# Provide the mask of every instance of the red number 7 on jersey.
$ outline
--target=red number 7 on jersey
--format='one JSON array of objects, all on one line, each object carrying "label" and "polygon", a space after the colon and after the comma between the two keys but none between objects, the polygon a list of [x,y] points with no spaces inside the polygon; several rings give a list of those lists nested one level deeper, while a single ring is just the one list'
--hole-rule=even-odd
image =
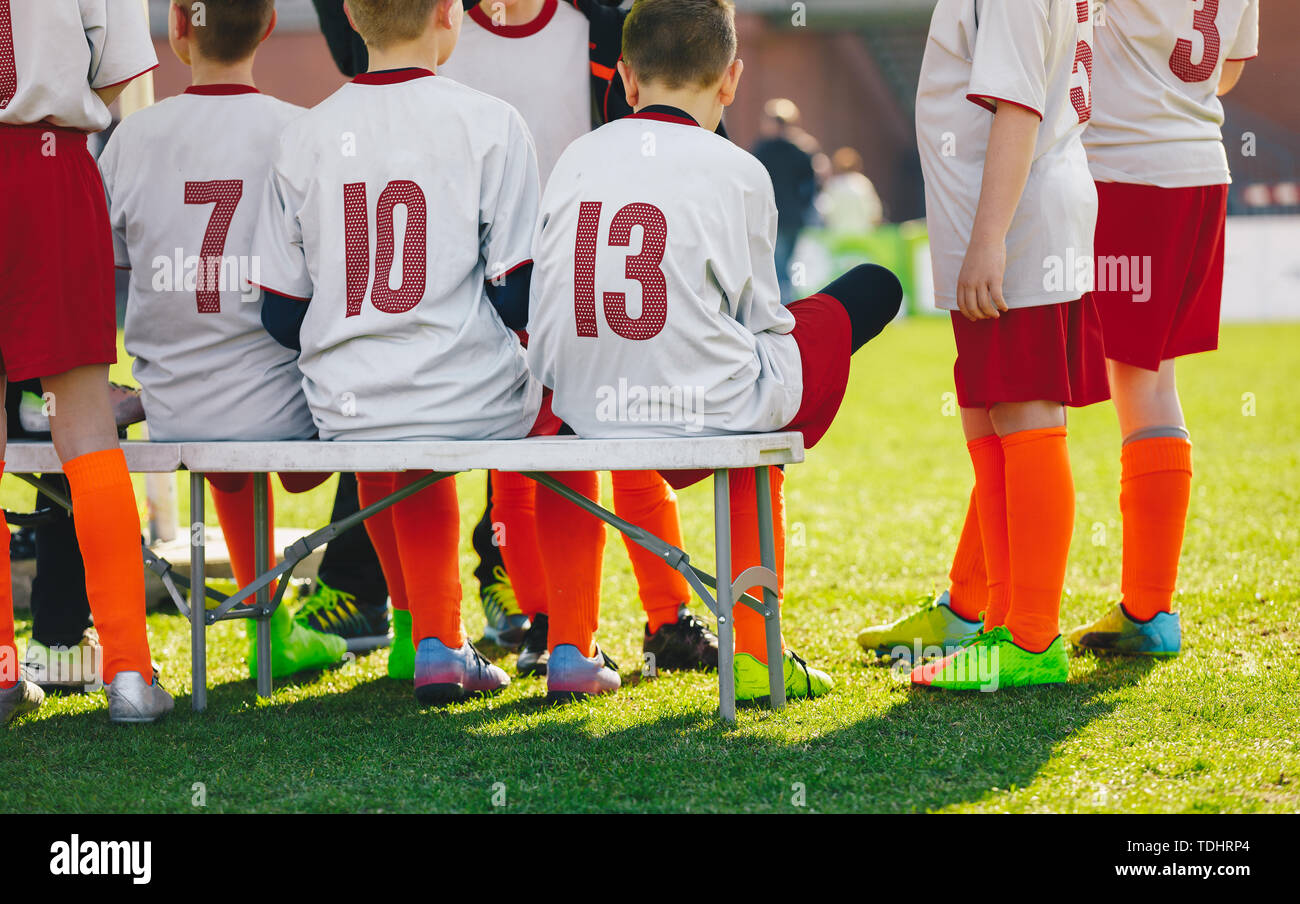
[{"label": "red number 7 on jersey", "polygon": [[201,249],[196,290],[198,313],[220,313],[220,278],[229,229],[236,209],[242,197],[243,180],[215,180],[204,182],[187,182],[185,186],[185,205],[215,204],[206,229]]},{"label": "red number 7 on jersey", "polygon": [[10,6],[10,0],[0,0],[0,109],[5,109],[17,92],[17,77],[16,64],[12,38],[12,26]]},{"label": "red number 7 on jersey", "polygon": [[[625,277],[642,285],[642,314],[636,319],[629,317],[625,292],[603,292],[603,306],[606,319],[616,334],[629,340],[646,340],[660,334],[666,322],[667,300],[666,280],[661,268],[666,249],[667,225],[664,215],[658,207],[645,203],[632,203],[618,211],[611,222],[608,241],[610,247],[630,247],[632,226],[641,226],[642,245],[640,253],[626,258]],[[598,337],[595,297],[595,262],[602,207],[602,202],[582,202],[580,211],[575,250],[575,313],[578,337]]]}]

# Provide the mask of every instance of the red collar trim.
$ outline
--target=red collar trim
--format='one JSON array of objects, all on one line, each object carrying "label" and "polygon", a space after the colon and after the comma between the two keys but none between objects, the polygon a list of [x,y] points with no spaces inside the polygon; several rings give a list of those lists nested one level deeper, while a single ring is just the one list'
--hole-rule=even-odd
[{"label": "red collar trim", "polygon": [[558,0],[546,0],[540,13],[530,22],[519,25],[495,25],[489,14],[484,12],[482,4],[473,8],[469,14],[471,19],[497,36],[508,38],[524,38],[540,32],[553,18],[558,8]]},{"label": "red collar trim", "polygon": [[641,112],[631,114],[624,119],[634,119],[649,120],[697,127],[701,127],[699,123],[689,116],[657,112],[650,110],[645,110]]},{"label": "red collar trim", "polygon": [[353,83],[364,85],[388,85],[402,83],[425,77],[434,77],[435,73],[427,69],[419,67],[409,67],[400,69],[363,73],[358,75],[353,79]]},{"label": "red collar trim", "polygon": [[255,94],[261,93],[258,89],[252,86],[239,84],[211,84],[207,85],[192,85],[186,88],[184,94],[203,96],[225,96]]}]

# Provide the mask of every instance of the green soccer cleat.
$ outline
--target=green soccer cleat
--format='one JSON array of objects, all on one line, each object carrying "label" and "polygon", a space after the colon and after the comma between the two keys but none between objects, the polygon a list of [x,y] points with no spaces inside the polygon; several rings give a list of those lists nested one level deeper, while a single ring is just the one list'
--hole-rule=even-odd
[{"label": "green soccer cleat", "polygon": [[1117,603],[1096,621],[1075,629],[1069,633],[1070,644],[1079,650],[1087,650],[1097,653],[1108,653],[1162,657],[1178,656],[1181,648],[1181,632],[1180,619],[1177,613],[1161,612],[1145,623],[1130,616],[1121,603]]},{"label": "green soccer cleat", "polygon": [[917,666],[910,675],[912,685],[954,690],[994,692],[1002,688],[1065,683],[1068,679],[1068,663],[1062,638],[1058,635],[1044,652],[1038,653],[1028,651],[1016,644],[1009,629],[1003,625],[980,634],[957,652],[942,659]]},{"label": "green soccer cleat", "polygon": [[[769,672],[767,666],[749,653],[736,654],[734,662],[735,690],[737,704],[743,706],[770,705]],[[834,680],[827,674],[811,667],[794,652],[787,649],[784,654],[784,681],[787,700],[802,697],[820,697],[834,688]]]},{"label": "green soccer cleat", "polygon": [[[270,618],[272,677],[278,679],[306,670],[329,668],[341,664],[347,652],[347,641],[342,637],[313,630],[296,621],[287,606],[278,606]],[[257,623],[255,619],[247,619],[248,661],[250,676],[257,679]]]},{"label": "green soccer cleat", "polygon": [[972,638],[982,630],[982,621],[969,621],[957,615],[951,608],[949,594],[947,590],[924,604],[916,611],[889,623],[865,628],[858,634],[857,641],[864,651],[878,655],[915,662],[949,655],[959,649],[963,642]]},{"label": "green soccer cleat", "polygon": [[387,668],[388,677],[399,680],[414,681],[416,650],[412,638],[412,619],[409,610],[394,609],[392,613],[393,638],[390,647]]}]

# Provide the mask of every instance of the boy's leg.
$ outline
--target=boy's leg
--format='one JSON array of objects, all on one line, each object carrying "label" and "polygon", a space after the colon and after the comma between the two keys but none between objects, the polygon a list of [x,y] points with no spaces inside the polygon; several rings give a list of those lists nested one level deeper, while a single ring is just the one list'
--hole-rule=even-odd
[{"label": "boy's leg", "polygon": [[1156,371],[1111,360],[1107,364],[1122,437],[1120,506],[1123,524],[1122,600],[1096,621],[1071,631],[1070,640],[1077,648],[1171,656],[1181,649],[1181,625],[1173,604],[1190,495],[1192,475],[1192,447],[1178,397],[1175,379],[1175,361],[1164,360]]},{"label": "boy's leg", "polygon": [[1043,652],[1059,637],[1059,612],[1074,521],[1075,495],[1067,445],[1064,410],[1057,402],[1003,403],[994,407],[991,418],[999,429],[1005,462],[1006,484],[1007,540],[1010,553],[1010,602],[1005,623],[1017,645],[1033,653]]},{"label": "boy's leg", "polygon": [[[459,513],[454,475],[448,476],[393,506],[393,525],[405,586],[412,590],[409,600],[412,620],[412,636],[416,646],[414,681],[416,698],[423,706],[453,702],[472,694],[496,692],[510,684],[505,672],[485,660],[466,638],[461,618],[461,585],[459,577]],[[397,474],[393,486],[398,490],[425,477],[428,471],[414,471]]]},{"label": "boy's leg", "polygon": [[[9,560],[9,545],[10,535],[6,525],[0,523],[0,529],[3,533],[3,540],[0,544],[0,727],[17,716],[34,710],[40,706],[44,696],[38,687],[19,679],[19,663],[15,641],[11,576]],[[4,471],[4,455],[7,438],[7,427],[3,416],[4,412],[0,410],[0,478]],[[4,399],[5,381],[2,355],[0,358],[0,400]],[[0,522],[4,512],[0,509]]]},{"label": "boy's leg", "polygon": [[987,568],[985,561],[976,492],[973,487],[958,544],[950,570],[947,604],[956,615],[968,622],[982,622],[982,613],[987,607],[989,595]]},{"label": "boy's leg", "polygon": [[[690,589],[684,577],[660,558],[624,536],[623,540],[632,564],[647,622],[643,639],[643,653],[653,655],[656,670],[684,670],[717,668],[718,639],[702,621],[689,612]],[[679,549],[683,545],[676,494],[657,471],[616,471],[611,473],[615,514],[647,531]]]},{"label": "boy's leg", "polygon": [[145,676],[153,673],[145,627],[144,578],[140,558],[140,525],[133,488],[118,441],[108,391],[107,366],[91,365],[41,380],[45,390],[54,395],[50,421],[53,439],[70,484],[76,530],[87,572],[87,594],[105,652],[104,681],[110,684],[120,671],[133,671]]},{"label": "boy's leg", "polygon": [[1010,603],[1010,557],[1007,528],[1006,466],[1004,450],[987,410],[980,408],[962,408],[962,420],[968,450],[975,476],[974,490],[986,573],[986,601],[983,625],[985,630],[1004,624]]},{"label": "boy's leg", "polygon": [[110,719],[129,722],[152,721],[172,709],[172,699],[152,678],[152,664],[146,632],[144,575],[140,555],[141,540],[139,514],[124,455],[120,448],[108,390],[107,365],[87,365],[41,380],[46,391],[53,394],[50,422],[54,445],[62,461],[72,494],[74,523],[87,575],[87,595],[103,648],[103,679],[108,688]]},{"label": "boy's leg", "polygon": [[[599,618],[600,587],[605,538],[604,523],[547,488],[538,485],[536,499],[538,537],[549,583],[548,665],[547,670],[548,698],[554,701],[615,691],[621,683],[616,670],[594,642]],[[550,476],[589,499],[600,501],[599,475],[594,472],[560,472]]]},{"label": "boy's leg", "polygon": [[[548,603],[546,575],[539,546],[535,504],[536,484],[522,473],[489,472],[490,499],[488,544],[504,562],[504,566],[494,582],[479,585],[487,623],[484,636],[492,642],[508,649],[518,648],[534,618],[547,612]],[[507,572],[510,580],[503,579]]]},{"label": "boy's leg", "polygon": [[[387,671],[389,677],[401,680],[413,680],[415,652],[409,604],[393,522],[393,508],[390,507],[364,521],[366,531],[381,565],[389,596],[393,605],[393,620],[394,640],[390,649]],[[358,473],[357,480],[359,506],[364,509],[394,492],[396,475],[388,473]]]}]

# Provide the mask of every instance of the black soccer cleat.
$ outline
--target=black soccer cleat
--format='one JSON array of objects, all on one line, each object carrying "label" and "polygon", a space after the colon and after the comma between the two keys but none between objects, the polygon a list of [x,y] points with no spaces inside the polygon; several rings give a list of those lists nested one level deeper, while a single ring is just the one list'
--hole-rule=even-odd
[{"label": "black soccer cleat", "polygon": [[643,643],[643,652],[652,671],[701,670],[716,670],[718,663],[718,638],[701,619],[692,614],[684,604],[679,609],[677,622],[663,625],[651,635],[647,628]]}]

